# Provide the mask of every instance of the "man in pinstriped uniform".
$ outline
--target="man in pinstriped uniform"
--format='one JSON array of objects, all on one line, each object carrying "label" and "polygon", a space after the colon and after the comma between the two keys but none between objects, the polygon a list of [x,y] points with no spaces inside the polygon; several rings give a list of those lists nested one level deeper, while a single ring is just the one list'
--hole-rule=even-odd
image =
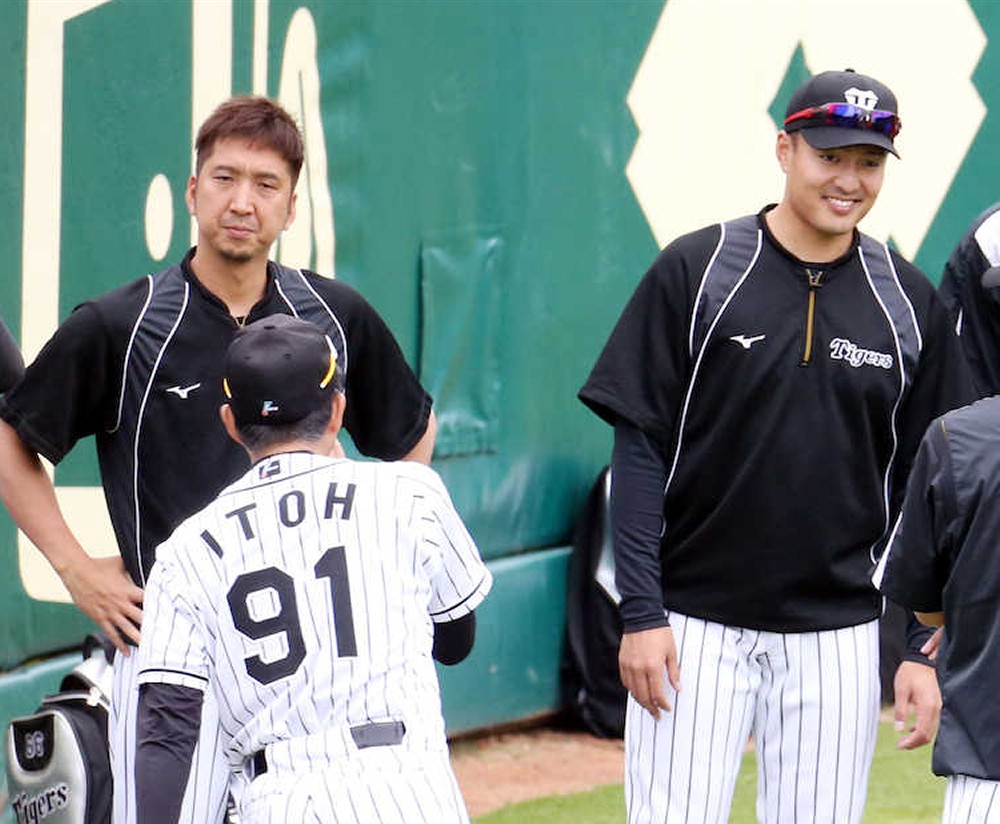
[{"label": "man in pinstriped uniform", "polygon": [[[972,398],[971,383],[949,320],[929,281],[902,257],[855,228],[876,200],[900,124],[896,98],[886,85],[850,70],[817,74],[793,92],[775,150],[786,179],[783,200],[759,213],[683,235],[663,250],[631,297],[579,397],[615,428],[611,504],[616,571],[624,629],[618,665],[629,694],[626,722],[626,798],[629,824],[726,822],[744,745],[752,732],[759,755],[757,814],[761,822],[859,822],[863,811],[879,710],[878,623],[882,600],[870,582],[871,569],[895,516],[912,456],[930,419]],[[899,746],[916,747],[933,738],[940,700],[933,670],[920,651],[926,634],[914,627],[909,651],[895,678],[898,728],[912,710],[917,720]]]},{"label": "man in pinstriped uniform", "polygon": [[218,698],[220,729],[233,774],[250,783],[240,794],[240,822],[323,822],[327,824],[461,824],[469,820],[450,766],[433,659],[456,664],[472,650],[475,609],[491,587],[491,577],[435,471],[412,463],[357,462],[331,456],[344,412],[343,380],[332,341],[307,321],[277,315],[249,325],[235,337],[225,361],[223,421],[230,436],[248,450],[253,466],[206,508],[187,519],[160,548],[145,594],[146,628],[139,651],[140,688],[136,774],[140,824],[174,824],[198,732],[202,694],[212,691]]}]

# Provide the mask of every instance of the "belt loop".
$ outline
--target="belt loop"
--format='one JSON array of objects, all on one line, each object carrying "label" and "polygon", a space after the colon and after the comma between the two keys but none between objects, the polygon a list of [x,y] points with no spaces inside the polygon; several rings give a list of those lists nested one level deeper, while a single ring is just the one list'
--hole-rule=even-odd
[{"label": "belt loop", "polygon": [[[384,721],[371,721],[348,728],[355,747],[359,750],[373,747],[392,746],[398,746],[403,742],[406,732],[405,723],[401,720],[388,720]],[[262,748],[249,757],[246,764],[246,770],[250,777],[251,781],[268,772],[268,760],[266,756],[266,749]],[[344,753],[333,757],[343,757]]]},{"label": "belt loop", "polygon": [[358,749],[383,746],[395,746],[402,743],[406,730],[404,722],[397,720],[393,721],[371,722],[351,727],[350,733]]},{"label": "belt loop", "polygon": [[265,750],[261,749],[254,753],[252,757],[252,780],[267,772],[268,768],[266,759]]}]

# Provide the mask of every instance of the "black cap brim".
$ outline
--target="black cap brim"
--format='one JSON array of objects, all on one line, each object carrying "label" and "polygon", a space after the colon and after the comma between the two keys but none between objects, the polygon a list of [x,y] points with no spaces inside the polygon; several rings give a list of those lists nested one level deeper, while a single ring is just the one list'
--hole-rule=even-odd
[{"label": "black cap brim", "polygon": [[830,149],[858,145],[869,145],[884,149],[897,157],[899,157],[891,139],[887,136],[876,131],[856,128],[847,128],[840,126],[816,126],[797,130],[812,147],[819,149]]}]

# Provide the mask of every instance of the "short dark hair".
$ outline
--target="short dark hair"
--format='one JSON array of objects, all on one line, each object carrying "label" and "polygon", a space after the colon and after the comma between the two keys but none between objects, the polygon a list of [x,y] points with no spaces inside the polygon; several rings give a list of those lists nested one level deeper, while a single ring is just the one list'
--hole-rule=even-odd
[{"label": "short dark hair", "polygon": [[332,406],[327,402],[306,415],[305,417],[291,423],[278,425],[258,424],[237,425],[237,430],[245,447],[253,452],[259,452],[296,441],[318,442],[326,432],[332,413]]},{"label": "short dark hair", "polygon": [[200,173],[203,163],[210,155],[216,143],[221,140],[233,138],[242,138],[254,145],[259,145],[276,151],[288,164],[294,188],[304,160],[304,147],[301,133],[297,124],[288,112],[273,100],[260,96],[241,95],[233,97],[219,105],[200,127],[195,141],[196,155],[196,172]]}]

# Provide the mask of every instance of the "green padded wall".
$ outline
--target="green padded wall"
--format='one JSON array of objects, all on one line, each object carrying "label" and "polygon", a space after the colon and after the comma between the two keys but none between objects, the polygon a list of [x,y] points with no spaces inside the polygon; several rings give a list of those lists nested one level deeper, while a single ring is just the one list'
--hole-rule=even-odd
[{"label": "green padded wall", "polygon": [[[790,88],[809,71],[851,65],[885,79],[899,93],[904,128],[882,197],[863,227],[894,242],[936,281],[950,249],[975,215],[999,196],[1000,170],[995,162],[1000,107],[1000,6],[987,0],[900,4],[897,0],[790,2],[786,0],[320,0],[75,0],[11,0],[0,5],[0,98],[7,130],[0,144],[0,251],[8,264],[0,279],[0,312],[30,355],[81,299],[162,267],[182,254],[192,238],[182,194],[191,166],[191,130],[228,93],[257,92],[277,96],[300,118],[308,144],[297,221],[276,250],[281,259],[332,273],[359,288],[387,318],[413,367],[434,392],[441,430],[435,464],[496,574],[496,590],[482,608],[479,645],[469,663],[441,675],[449,727],[463,731],[557,708],[566,545],[585,494],[609,454],[610,434],[574,397],[629,294],[659,247],[682,231],[752,210],[781,196],[781,180],[773,159],[774,130]],[[6,515],[0,515],[0,551],[8,567],[0,579],[0,722],[34,701],[90,626],[59,594]],[[90,550],[114,552],[105,530],[92,442],[85,441],[56,469],[55,480]]]}]

